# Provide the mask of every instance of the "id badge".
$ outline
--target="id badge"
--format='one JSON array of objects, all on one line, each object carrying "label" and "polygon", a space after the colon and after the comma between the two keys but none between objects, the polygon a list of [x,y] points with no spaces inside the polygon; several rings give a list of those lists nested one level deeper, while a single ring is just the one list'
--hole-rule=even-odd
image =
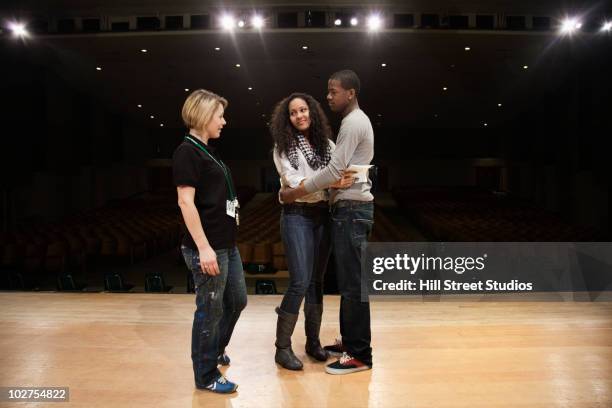
[{"label": "id badge", "polygon": [[226,214],[231,217],[234,218],[236,218],[236,210],[235,201],[226,200]]}]

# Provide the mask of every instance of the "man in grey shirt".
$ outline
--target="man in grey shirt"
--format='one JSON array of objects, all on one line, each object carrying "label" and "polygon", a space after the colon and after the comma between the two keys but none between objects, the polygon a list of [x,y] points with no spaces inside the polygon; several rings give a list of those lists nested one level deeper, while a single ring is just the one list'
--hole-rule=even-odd
[{"label": "man in grey shirt", "polygon": [[[363,182],[357,182],[347,189],[332,189],[330,199],[332,214],[332,239],[339,290],[341,295],[340,318],[340,329],[342,341],[324,348],[332,354],[342,354],[340,359],[326,367],[326,371],[331,374],[345,374],[370,369],[372,365],[371,335],[369,302],[361,302],[361,248],[366,244],[373,225],[373,196],[370,191],[372,181],[368,178]],[[327,167],[314,177],[304,180],[300,186],[295,189],[283,188],[280,193],[283,203],[289,203],[307,194],[327,188],[343,176],[350,165],[369,165],[374,155],[374,136],[371,122],[367,116],[359,107],[357,98],[360,90],[360,82],[358,77],[353,71],[345,70],[334,73],[329,79],[327,99],[331,110],[341,114],[343,118],[336,144],[336,148]]]}]

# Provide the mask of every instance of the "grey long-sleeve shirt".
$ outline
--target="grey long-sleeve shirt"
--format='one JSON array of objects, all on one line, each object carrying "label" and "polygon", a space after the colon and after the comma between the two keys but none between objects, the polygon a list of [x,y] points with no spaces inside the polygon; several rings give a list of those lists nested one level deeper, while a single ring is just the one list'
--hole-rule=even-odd
[{"label": "grey long-sleeve shirt", "polygon": [[[374,132],[368,116],[360,109],[355,109],[343,118],[336,143],[336,147],[327,166],[315,176],[305,180],[304,185],[305,189],[309,193],[324,189],[342,177],[340,172],[352,164],[359,165],[369,165],[374,155]],[[349,189],[330,189],[330,202],[334,203],[340,200],[373,201],[373,196],[370,191],[372,184],[369,178],[364,183],[354,183]]]}]

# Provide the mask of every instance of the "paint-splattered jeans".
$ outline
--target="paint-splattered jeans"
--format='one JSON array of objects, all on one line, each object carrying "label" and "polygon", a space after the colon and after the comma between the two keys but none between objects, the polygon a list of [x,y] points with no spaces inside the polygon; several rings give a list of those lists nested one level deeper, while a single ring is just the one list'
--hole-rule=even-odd
[{"label": "paint-splattered jeans", "polygon": [[182,246],[182,251],[185,261],[193,275],[196,294],[196,309],[193,320],[191,353],[196,386],[203,387],[215,380],[221,374],[217,368],[217,358],[225,349],[229,342],[236,323],[247,302],[246,288],[242,263],[237,247],[227,249],[215,250],[220,271],[220,276],[211,276],[202,272],[198,251]]}]

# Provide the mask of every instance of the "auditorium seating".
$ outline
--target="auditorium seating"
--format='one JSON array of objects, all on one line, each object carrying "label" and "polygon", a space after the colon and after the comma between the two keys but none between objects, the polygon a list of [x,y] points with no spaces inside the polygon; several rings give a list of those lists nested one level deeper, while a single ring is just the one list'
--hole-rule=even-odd
[{"label": "auditorium seating", "polygon": [[523,241],[546,242],[563,242],[598,241],[604,238],[601,233],[590,227],[572,225],[565,221],[558,215],[535,207],[529,203],[504,194],[494,193],[473,188],[405,188],[395,188],[393,195],[398,204],[427,237],[433,240],[467,242],[473,241],[490,242],[518,242]]},{"label": "auditorium seating", "polygon": [[169,207],[150,207],[143,201],[140,206],[134,206],[134,202],[127,202],[122,206],[102,209],[74,216],[57,223],[45,223],[23,226],[15,232],[3,234],[0,246],[2,257],[2,269],[22,276],[23,280],[35,287],[38,282],[47,280],[48,275],[61,275],[71,269],[75,269],[84,273],[87,269],[87,264],[93,262],[101,262],[105,264],[132,263],[177,245],[180,229],[180,219],[175,208]]},{"label": "auditorium seating", "polygon": [[[132,264],[158,254],[178,247],[183,229],[183,222],[176,200],[176,195],[172,194],[146,194],[133,198],[113,201],[101,208],[79,213],[54,222],[45,222],[35,218],[23,223],[10,232],[0,233],[0,269],[2,273],[0,287],[14,289],[37,288],[41,283],[57,282],[57,289],[83,287],[82,283],[73,284],[76,272],[83,278],[88,270],[88,265],[99,264],[106,266]],[[244,205],[255,195],[255,189],[248,187],[237,187],[240,202]],[[107,285],[109,280],[100,275],[99,282],[87,282],[96,286]],[[258,257],[268,259],[266,251]]]}]

